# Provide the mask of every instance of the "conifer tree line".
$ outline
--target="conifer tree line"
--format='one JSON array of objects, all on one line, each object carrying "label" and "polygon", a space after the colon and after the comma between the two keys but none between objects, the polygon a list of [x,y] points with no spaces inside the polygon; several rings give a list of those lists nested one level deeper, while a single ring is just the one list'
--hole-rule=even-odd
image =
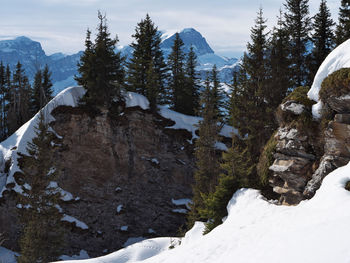
[{"label": "conifer tree line", "polygon": [[[258,176],[257,165],[264,146],[277,127],[274,115],[275,110],[285,97],[294,89],[299,86],[310,86],[319,67],[329,53],[338,45],[350,38],[350,1],[341,1],[339,22],[335,31],[335,24],[331,16],[326,0],[321,0],[318,12],[312,18],[309,13],[308,0],[286,0],[283,8],[279,13],[276,26],[271,30],[267,30],[266,21],[261,8],[258,12],[255,24],[251,29],[250,40],[248,44],[238,71],[234,72],[228,106],[229,115],[228,120],[230,124],[238,130],[238,136],[234,135],[232,139],[232,147],[226,152],[222,154],[209,154],[208,144],[204,145],[204,141],[208,142],[209,138],[205,138],[205,131],[211,126],[204,118],[199,127],[199,134],[203,137],[198,139],[196,153],[198,170],[195,174],[194,195],[194,203],[189,216],[189,226],[196,220],[202,220],[207,222],[207,232],[222,222],[221,220],[226,214],[226,206],[235,191],[242,187],[252,187],[269,192],[269,187]],[[216,146],[212,140],[210,148],[213,152]],[[217,156],[208,164],[208,156]],[[215,167],[216,172],[212,173],[207,169]],[[204,150],[208,153],[203,155]]]},{"label": "conifer tree line", "polygon": [[12,72],[8,64],[6,66],[0,61],[0,136],[0,140],[4,140],[18,129],[22,125],[31,118],[52,99],[52,89],[51,73],[47,65],[42,70],[40,69],[36,72],[33,84],[31,85],[20,62],[18,62],[14,70]]}]

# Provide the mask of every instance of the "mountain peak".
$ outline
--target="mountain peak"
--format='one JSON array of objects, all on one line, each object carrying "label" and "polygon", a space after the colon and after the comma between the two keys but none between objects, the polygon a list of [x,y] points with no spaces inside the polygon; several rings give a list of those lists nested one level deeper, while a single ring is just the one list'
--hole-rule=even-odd
[{"label": "mountain peak", "polygon": [[17,37],[13,40],[17,42],[23,42],[21,43],[25,42],[27,43],[34,42],[33,40],[25,36],[21,36]]},{"label": "mountain peak", "polygon": [[[214,53],[214,52],[209,45],[204,37],[202,36],[200,32],[199,32],[193,28],[186,28],[179,32],[180,37],[184,43],[184,52],[188,52],[192,46],[197,56],[200,56],[206,54],[210,54]],[[175,34],[174,34],[170,37],[165,39],[162,43],[162,48],[167,49],[171,49],[175,38]]]}]

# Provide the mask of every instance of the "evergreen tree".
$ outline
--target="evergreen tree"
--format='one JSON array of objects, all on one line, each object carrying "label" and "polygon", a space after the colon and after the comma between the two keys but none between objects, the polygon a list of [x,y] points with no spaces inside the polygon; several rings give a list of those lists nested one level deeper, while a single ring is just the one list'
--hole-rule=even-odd
[{"label": "evergreen tree", "polygon": [[[167,74],[167,70],[162,51],[160,47],[161,41],[161,35],[157,28],[152,21],[148,14],[147,14],[145,19],[138,23],[133,36],[135,40],[131,45],[133,49],[133,55],[128,64],[128,71],[127,81],[129,90],[134,91],[146,96],[151,103],[166,103],[165,81]],[[153,63],[154,73],[157,77],[156,86],[152,88],[157,92],[147,92],[146,87],[146,83],[149,78],[147,74],[149,71],[151,62]],[[156,98],[150,98],[150,94]],[[151,108],[155,108],[155,105],[151,105]]]},{"label": "evergreen tree", "polygon": [[282,11],[281,10],[278,19],[277,26],[273,30],[271,39],[268,48],[270,53],[268,58],[269,62],[269,71],[271,75],[270,79],[268,84],[270,92],[266,93],[266,99],[271,109],[276,109],[278,106],[286,96],[291,87],[290,60],[288,57],[289,51],[289,36],[284,24]]},{"label": "evergreen tree", "polygon": [[350,0],[341,0],[341,5],[339,9],[339,20],[338,24],[336,28],[336,44],[339,45],[350,38]]},{"label": "evergreen tree", "polygon": [[54,136],[47,125],[44,120],[43,114],[41,114],[36,130],[36,136],[27,146],[27,154],[20,153],[18,162],[23,174],[23,182],[26,183],[22,186],[23,194],[19,195],[18,203],[22,205],[18,212],[20,221],[24,227],[22,235],[19,242],[21,251],[18,260],[19,263],[47,262],[56,261],[62,253],[62,248],[64,240],[63,231],[61,225],[62,215],[57,207],[61,196],[56,184],[52,182],[57,180],[57,175],[51,143]]},{"label": "evergreen tree", "polygon": [[219,118],[224,116],[224,112],[223,111],[225,107],[224,102],[225,94],[221,87],[221,85],[218,78],[218,71],[216,65],[214,65],[211,72],[210,76],[210,80],[212,84],[213,104],[214,109]]},{"label": "evergreen tree", "polygon": [[189,53],[187,54],[187,58],[185,67],[186,79],[185,90],[185,94],[184,99],[187,101],[184,103],[185,109],[184,107],[183,113],[189,115],[195,115],[197,112],[199,108],[199,89],[197,73],[195,68],[197,63],[197,58],[192,46],[191,47]]},{"label": "evergreen tree", "polygon": [[171,97],[171,105],[172,109],[178,112],[184,113],[186,100],[185,98],[187,94],[185,92],[186,81],[185,76],[184,65],[185,55],[182,49],[183,49],[184,44],[180,37],[178,33],[176,33],[174,42],[172,48],[172,50],[168,58],[168,64],[171,71],[170,81],[169,82]]},{"label": "evergreen tree", "polygon": [[290,55],[291,63],[292,79],[294,83],[293,87],[301,86],[306,84],[308,77],[309,72],[307,64],[307,45],[310,39],[311,22],[311,18],[309,16],[309,11],[308,0],[286,0],[285,7],[287,11],[285,14],[285,22],[288,33],[290,37]]},{"label": "evergreen tree", "polygon": [[52,83],[50,77],[51,79],[51,74],[49,70],[47,64],[42,72],[42,70],[38,70],[35,75],[34,80],[32,94],[32,99],[31,104],[32,115],[36,114],[39,110],[43,108],[52,98],[52,89],[51,91]]},{"label": "evergreen tree", "polygon": [[11,83],[9,105],[7,122],[8,129],[8,133],[11,134],[17,130],[17,129],[31,118],[31,114],[30,109],[31,87],[20,62],[18,62],[16,66],[15,72],[13,74]]},{"label": "evergreen tree", "polygon": [[90,32],[88,29],[85,44],[85,50],[81,60],[78,64],[78,71],[81,76],[76,78],[79,84],[87,90],[81,101],[85,103],[89,106],[105,106],[109,109],[114,103],[114,102],[122,99],[120,92],[124,81],[123,59],[121,56],[120,52],[115,53],[115,48],[118,38],[112,39],[108,30],[106,17],[99,12],[98,14],[99,24],[97,28],[97,35],[94,43],[92,44],[90,37]]},{"label": "evergreen tree", "polygon": [[232,146],[228,152],[223,152],[222,160],[223,160],[220,166],[223,172],[220,174],[217,185],[214,192],[210,193],[204,200],[204,208],[202,212],[203,217],[208,218],[206,226],[206,232],[210,232],[214,228],[222,223],[222,219],[227,215],[227,204],[238,189],[244,187],[248,187],[247,177],[251,173],[250,169],[252,169],[247,162],[250,158],[247,148],[243,148],[245,143],[235,135],[233,135]]},{"label": "evergreen tree", "polygon": [[205,88],[201,96],[201,103],[202,107],[200,112],[203,119],[199,123],[199,137],[196,143],[195,154],[197,161],[197,170],[194,175],[195,182],[193,188],[193,204],[189,218],[190,225],[196,220],[206,220],[202,210],[205,209],[204,201],[207,195],[213,192],[217,183],[217,179],[220,171],[218,154],[216,150],[215,145],[218,139],[218,135],[222,127],[214,106],[214,100],[213,91],[210,85],[209,77],[207,79]]},{"label": "evergreen tree", "polygon": [[311,74],[310,78],[312,81],[319,67],[326,57],[331,52],[335,45],[334,40],[333,26],[335,25],[331,17],[331,14],[327,6],[326,0],[321,0],[319,11],[314,17],[313,25],[314,31],[312,36],[313,48],[311,55],[311,61],[312,61],[310,69],[310,74]]},{"label": "evergreen tree", "polygon": [[0,63],[0,103],[1,107],[0,118],[0,137],[1,141],[5,139],[6,133],[6,111],[5,107],[6,103],[6,71],[5,67],[1,61]]}]

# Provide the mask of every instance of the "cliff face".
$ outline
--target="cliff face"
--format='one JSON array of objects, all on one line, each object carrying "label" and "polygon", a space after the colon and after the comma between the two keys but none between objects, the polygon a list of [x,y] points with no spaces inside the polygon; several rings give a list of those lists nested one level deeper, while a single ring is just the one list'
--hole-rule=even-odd
[{"label": "cliff face", "polygon": [[350,100],[345,98],[330,98],[326,103],[330,109],[329,110],[334,113],[334,118],[322,127],[322,124],[309,120],[307,124],[303,124],[299,117],[309,111],[306,105],[296,101],[289,100],[280,105],[280,111],[282,115],[290,115],[289,122],[279,121],[280,126],[275,137],[277,143],[274,156],[275,159],[273,164],[270,168],[273,174],[269,181],[274,191],[280,195],[280,204],[294,205],[305,199],[311,198],[319,188],[324,177],[332,171],[339,167],[347,164],[350,160]]},{"label": "cliff face", "polygon": [[[105,111],[95,117],[91,117],[79,108],[60,106],[51,113],[56,120],[50,124],[59,137],[55,143],[56,161],[62,175],[57,183],[67,193],[60,205],[66,217],[66,228],[72,231],[67,235],[66,254],[76,254],[83,249],[91,256],[97,256],[121,248],[131,238],[135,240],[152,236],[174,236],[185,222],[186,204],[192,193],[192,173],[194,168],[193,145],[187,141],[193,137],[191,133],[185,130],[176,130],[165,128],[174,125],[172,121],[138,107],[126,108],[121,116],[111,119]],[[16,193],[9,188],[5,192],[0,209],[0,229],[4,230],[7,238],[6,247],[15,249],[18,236],[18,228],[16,220],[15,197]]]}]

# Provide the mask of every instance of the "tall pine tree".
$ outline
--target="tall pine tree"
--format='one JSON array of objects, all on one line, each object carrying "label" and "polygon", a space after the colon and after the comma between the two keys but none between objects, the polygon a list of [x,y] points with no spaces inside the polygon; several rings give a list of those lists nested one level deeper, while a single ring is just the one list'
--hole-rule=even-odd
[{"label": "tall pine tree", "polygon": [[[153,104],[158,103],[167,103],[165,88],[165,82],[167,74],[167,70],[162,51],[160,47],[161,41],[161,35],[157,28],[151,19],[148,14],[147,14],[145,19],[138,23],[133,36],[135,40],[131,45],[133,49],[133,53],[129,63],[128,64],[127,77],[128,89],[139,93],[146,96],[149,100],[152,103],[151,108],[157,108]],[[146,89],[146,83],[150,81],[149,78],[154,78],[156,75],[156,85],[152,89],[156,90],[149,93]],[[151,62],[153,65],[152,76],[148,76]]]},{"label": "tall pine tree", "polygon": [[38,70],[35,75],[34,80],[32,92],[31,110],[33,115],[35,114],[47,104],[52,98],[52,87],[51,74],[47,65],[46,65],[43,71],[42,70]]},{"label": "tall pine tree", "polygon": [[350,0],[341,0],[341,5],[339,9],[339,20],[338,24],[336,28],[336,44],[339,45],[350,38]]},{"label": "tall pine tree", "polygon": [[185,92],[184,100],[186,100],[184,107],[183,113],[189,115],[196,115],[199,108],[199,89],[198,78],[196,70],[197,58],[192,46],[191,47],[189,52],[187,55],[185,68],[186,78],[185,89],[184,94]]},{"label": "tall pine tree", "polygon": [[285,17],[285,22],[288,33],[290,37],[290,56],[291,62],[292,80],[294,83],[293,87],[301,86],[306,84],[308,80],[309,72],[307,61],[307,46],[310,39],[311,22],[311,18],[309,16],[309,11],[308,0],[286,0],[285,6],[286,10]]},{"label": "tall pine tree", "polygon": [[61,223],[62,215],[57,207],[61,196],[56,183],[53,182],[57,180],[57,168],[55,165],[51,142],[54,137],[53,133],[49,131],[49,127],[44,120],[43,114],[41,114],[36,130],[36,137],[29,142],[27,148],[27,154],[20,153],[18,162],[23,174],[23,182],[26,183],[22,186],[23,194],[19,195],[18,201],[21,206],[18,209],[19,219],[23,226],[23,233],[20,239],[19,243],[21,251],[18,260],[19,263],[47,262],[56,261],[62,253],[62,248],[64,244],[64,237]]},{"label": "tall pine tree", "polygon": [[97,28],[97,35],[93,44],[91,41],[90,31],[88,29],[85,44],[85,50],[80,62],[78,64],[78,71],[80,76],[75,78],[79,84],[83,86],[86,90],[86,92],[81,101],[85,103],[89,106],[105,106],[109,108],[117,101],[121,100],[121,88],[124,84],[124,75],[123,62],[124,60],[121,56],[120,52],[115,53],[115,49],[118,38],[111,39],[108,27],[106,17],[99,12],[98,14],[99,24]]},{"label": "tall pine tree", "polygon": [[185,73],[184,66],[185,55],[183,49],[184,44],[178,33],[176,33],[174,42],[172,48],[172,50],[168,58],[168,64],[171,71],[171,75],[169,81],[169,85],[171,97],[170,100],[172,109],[178,112],[184,113],[186,106],[186,98],[185,100],[187,94],[185,93],[186,83]]},{"label": "tall pine tree", "polygon": [[326,57],[331,52],[335,45],[334,38],[333,27],[335,24],[331,17],[331,14],[327,4],[326,0],[321,0],[320,6],[319,8],[319,12],[314,16],[313,25],[314,32],[312,36],[313,47],[311,56],[310,78],[312,81],[319,67]]},{"label": "tall pine tree", "polygon": [[284,25],[283,14],[280,9],[280,14],[278,18],[277,26],[273,30],[271,39],[269,43],[269,58],[268,56],[269,64],[269,71],[271,75],[268,86],[270,91],[266,95],[266,99],[269,105],[272,109],[276,109],[285,97],[291,88],[290,60],[288,57],[289,53],[289,36],[287,30]]},{"label": "tall pine tree", "polygon": [[193,224],[195,220],[207,220],[204,213],[205,207],[205,200],[208,195],[214,191],[220,171],[219,158],[215,145],[218,140],[218,135],[221,129],[220,120],[214,105],[215,102],[214,97],[213,90],[210,84],[209,77],[207,77],[205,88],[201,95],[201,103],[202,107],[200,112],[203,119],[199,123],[199,137],[196,142],[195,154],[197,167],[197,170],[194,175],[195,182],[193,188],[193,204],[189,218],[189,224]]}]

